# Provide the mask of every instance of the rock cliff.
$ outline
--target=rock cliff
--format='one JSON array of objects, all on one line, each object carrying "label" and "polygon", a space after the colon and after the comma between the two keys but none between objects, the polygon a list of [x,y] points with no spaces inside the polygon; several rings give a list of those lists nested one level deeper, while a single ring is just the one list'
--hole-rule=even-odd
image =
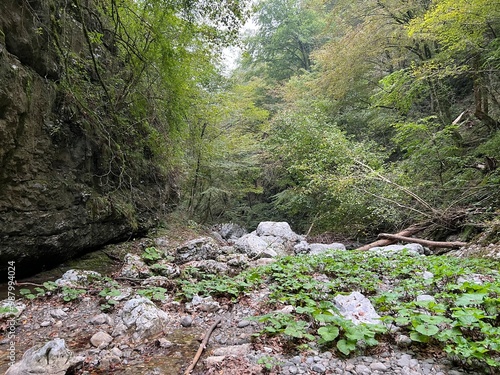
[{"label": "rock cliff", "polygon": [[[103,146],[107,142],[99,139],[92,127],[92,118],[80,107],[66,97],[69,80],[64,76],[68,61],[61,58],[61,51],[85,59],[85,41],[82,31],[82,19],[74,10],[76,2],[57,0],[35,1],[1,0],[0,5],[0,274],[5,278],[7,261],[15,261],[17,277],[32,273],[42,268],[51,266],[108,242],[122,239],[151,226],[162,210],[167,209],[176,195],[168,178],[159,172],[154,175],[128,175],[124,178],[122,169],[119,176],[110,166],[116,156]],[[84,66],[80,75],[91,89],[93,84],[99,90],[91,71]],[[109,48],[103,52],[112,63],[113,53]],[[105,123],[106,112],[99,115]],[[73,80],[72,85],[78,85],[78,81]]]}]

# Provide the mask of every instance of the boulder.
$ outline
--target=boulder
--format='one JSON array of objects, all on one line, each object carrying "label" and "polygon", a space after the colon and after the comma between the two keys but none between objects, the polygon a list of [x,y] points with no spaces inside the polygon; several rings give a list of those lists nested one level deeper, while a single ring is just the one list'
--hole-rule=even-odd
[{"label": "boulder", "polygon": [[359,292],[354,292],[349,295],[339,295],[334,298],[334,302],[340,313],[343,317],[351,321],[356,325],[361,323],[380,324],[380,317],[375,310],[369,299]]},{"label": "boulder", "polygon": [[340,243],[322,244],[316,243],[310,244],[310,250],[309,255],[316,255],[333,250],[340,250],[345,251],[346,247],[342,244]]},{"label": "boulder", "polygon": [[421,244],[413,243],[403,245],[392,245],[381,247],[373,247],[368,251],[373,251],[378,253],[382,255],[388,255],[405,251],[406,250],[409,254],[414,255],[424,255],[424,249]]},{"label": "boulder", "polygon": [[285,222],[260,222],[256,230],[256,234],[261,237],[269,236],[276,237],[291,242],[298,242],[304,239],[303,237],[298,235],[291,229],[289,224]]},{"label": "boulder", "polygon": [[222,238],[226,240],[233,241],[247,234],[247,231],[242,227],[237,224],[231,223],[223,223],[218,231]]},{"label": "boulder", "polygon": [[193,267],[210,274],[229,274],[229,270],[230,270],[229,266],[225,263],[220,262],[213,260],[201,260],[199,261],[194,261],[187,263],[186,262],[186,266]]},{"label": "boulder", "polygon": [[151,271],[160,276],[162,276],[170,278],[174,278],[180,276],[180,270],[179,266],[173,263],[168,262],[166,259],[161,259],[154,264],[150,266]]},{"label": "boulder", "polygon": [[146,338],[161,332],[166,328],[169,321],[169,316],[163,311],[156,307],[156,305],[148,299],[143,297],[137,297],[126,302],[118,314],[126,327],[135,330],[132,334],[132,337],[137,340]]},{"label": "boulder", "polygon": [[152,274],[149,268],[146,264],[141,258],[141,257],[135,254],[126,254],[122,268],[120,271],[120,277],[133,278],[147,278]]},{"label": "boulder", "polygon": [[306,241],[303,240],[294,246],[294,250],[295,254],[304,254],[317,255],[332,250],[341,250],[343,251],[347,249],[344,244],[338,243],[324,244],[318,243],[314,243],[310,244]]},{"label": "boulder", "polygon": [[57,338],[40,347],[32,347],[25,352],[21,360],[10,367],[5,374],[6,375],[46,374],[47,375],[62,375],[66,374],[66,370],[70,367],[83,360],[83,357],[73,357],[72,351],[68,350],[63,339]]},{"label": "boulder", "polygon": [[177,263],[182,264],[192,261],[211,259],[215,259],[217,256],[219,251],[219,247],[215,240],[209,237],[204,237],[196,239],[187,242],[183,244],[176,249],[175,260]]},{"label": "boulder", "polygon": [[73,287],[86,286],[91,284],[93,280],[101,278],[101,274],[97,272],[93,271],[81,270],[70,269],[63,274],[61,278],[57,279],[55,282],[58,286],[63,287],[63,286],[75,288]]},{"label": "boulder", "polygon": [[240,252],[246,255],[251,258],[257,258],[267,249],[268,245],[265,241],[255,234],[246,234],[240,238],[234,243],[234,247]]}]

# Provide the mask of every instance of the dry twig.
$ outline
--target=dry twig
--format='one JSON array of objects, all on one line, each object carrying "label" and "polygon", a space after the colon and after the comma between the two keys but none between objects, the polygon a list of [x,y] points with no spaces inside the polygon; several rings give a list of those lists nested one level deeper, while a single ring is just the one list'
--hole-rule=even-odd
[{"label": "dry twig", "polygon": [[222,318],[219,317],[212,325],[206,333],[203,339],[193,360],[191,364],[186,370],[184,375],[190,375],[192,371],[196,365],[204,349],[205,349],[211,335],[214,329],[218,326],[222,319]]}]

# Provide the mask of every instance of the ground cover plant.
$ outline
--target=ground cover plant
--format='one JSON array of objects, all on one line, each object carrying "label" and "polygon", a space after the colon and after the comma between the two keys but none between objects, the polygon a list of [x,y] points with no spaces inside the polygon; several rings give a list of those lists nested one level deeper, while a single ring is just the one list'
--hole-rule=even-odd
[{"label": "ground cover plant", "polygon": [[[233,278],[191,272],[189,277],[179,283],[179,296],[189,300],[193,295],[208,296],[225,296],[235,299],[260,287],[269,287],[269,313],[253,318],[265,324],[260,335],[271,336],[281,335],[298,347],[306,347],[313,342],[327,350],[334,350],[343,355],[358,353],[368,347],[377,345],[380,340],[394,341],[396,335],[407,335],[418,348],[437,347],[465,364],[498,367],[500,363],[500,279],[498,262],[481,259],[460,259],[451,257],[433,256],[425,257],[408,253],[379,255],[373,252],[337,251],[325,255],[311,256],[284,257],[269,265],[248,270]],[[340,316],[332,300],[337,294],[347,294],[358,290],[370,299],[381,318],[381,324],[354,324]],[[280,312],[279,308],[285,305],[293,306],[293,312]],[[198,281],[193,283],[192,275],[197,275]]]}]

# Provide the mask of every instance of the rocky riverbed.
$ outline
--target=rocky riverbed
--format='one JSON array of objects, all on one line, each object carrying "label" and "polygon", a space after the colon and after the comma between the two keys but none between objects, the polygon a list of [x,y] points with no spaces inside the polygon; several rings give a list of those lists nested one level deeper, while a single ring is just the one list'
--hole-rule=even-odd
[{"label": "rocky riverbed", "polygon": [[[42,296],[29,300],[19,300],[14,339],[9,338],[9,317],[3,317],[2,324],[0,370],[9,375],[27,374],[33,371],[42,374],[183,374],[194,358],[202,340],[215,321],[222,320],[210,335],[207,347],[195,368],[193,374],[398,374],[454,375],[486,373],[482,370],[462,367],[463,362],[454,362],[439,348],[418,346],[403,334],[394,334],[391,339],[383,340],[376,346],[359,350],[346,357],[333,348],[328,349],[311,342],[306,345],[302,339],[286,339],[281,335],[273,336],[257,335],[265,325],[255,317],[274,312],[289,314],[294,311],[293,305],[270,302],[271,292],[266,284],[234,299],[221,293],[214,297],[180,298],[174,280],[189,269],[203,270],[208,274],[237,275],[241,270],[272,263],[278,257],[287,253],[302,254],[316,254],[344,248],[342,244],[312,244],[290,230],[286,223],[269,223],[248,234],[236,226],[224,227],[203,237],[189,238],[193,233],[163,236],[127,243],[127,252],[117,266],[117,271],[109,277],[90,271],[68,270],[53,284],[45,285]],[[369,304],[357,311],[364,302],[358,301],[351,314],[368,320],[367,314],[378,315]],[[10,368],[9,349],[14,340],[16,364]],[[416,254],[425,251],[416,244],[405,247]],[[393,246],[378,250],[387,253],[399,251],[402,247]],[[33,294],[36,286],[22,285],[18,289],[30,287]],[[162,253],[161,259],[156,259],[156,250]]]}]

